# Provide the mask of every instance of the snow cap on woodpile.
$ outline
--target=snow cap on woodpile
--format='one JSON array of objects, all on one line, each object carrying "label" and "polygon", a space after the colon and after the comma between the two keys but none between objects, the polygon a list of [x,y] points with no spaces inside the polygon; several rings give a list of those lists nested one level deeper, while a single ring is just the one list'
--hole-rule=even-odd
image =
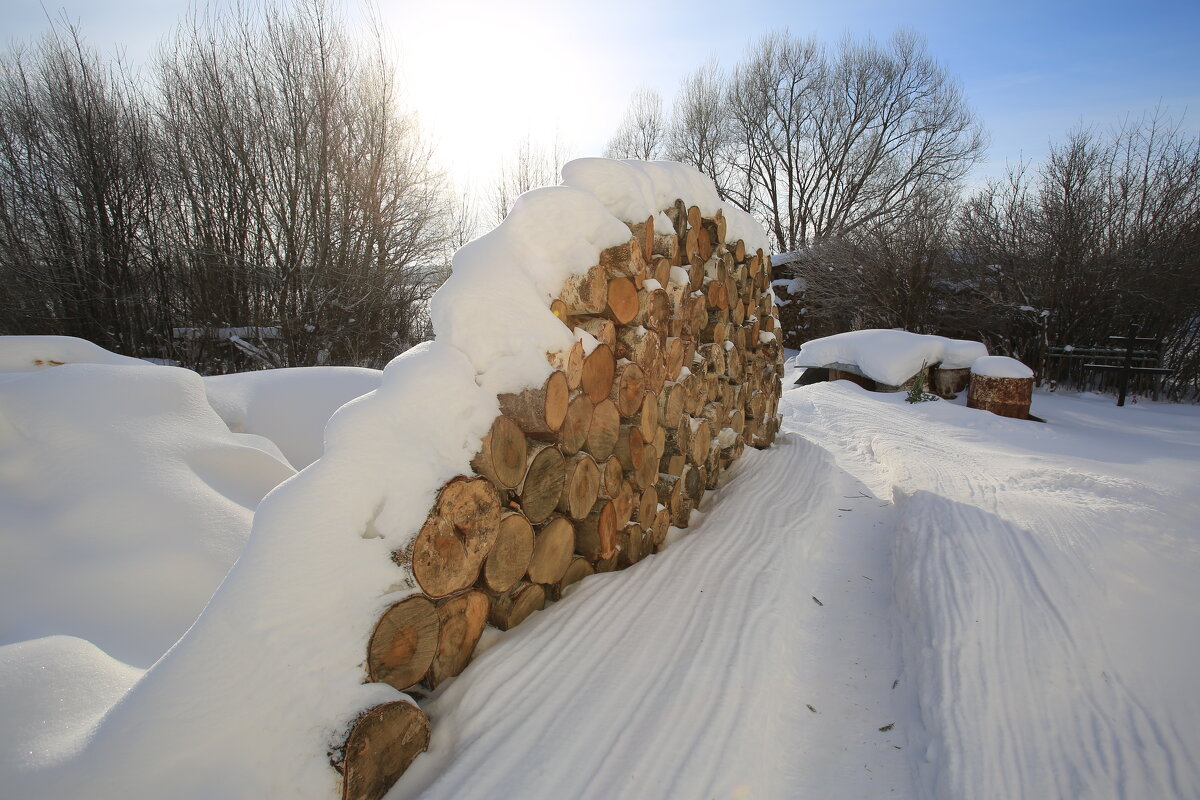
[{"label": "snow cap on woodpile", "polygon": [[939,336],[923,335],[900,330],[869,329],[844,333],[812,340],[803,344],[795,362],[798,367],[822,367],[838,364],[854,365],[866,377],[882,384],[899,387],[921,370],[923,364],[929,366],[940,363],[942,369],[960,369],[968,367],[978,359],[987,355],[986,347],[982,343],[965,340],[955,340]]},{"label": "snow cap on woodpile", "polygon": [[[689,167],[587,159],[566,165],[567,186],[534,190],[520,197],[506,220],[495,230],[458,251],[450,278],[435,296],[430,310],[437,338],[403,354],[386,366],[379,389],[344,405],[327,424],[324,456],[262,500],[245,550],[192,628],[105,717],[83,752],[31,777],[37,787],[14,789],[20,795],[71,796],[85,774],[94,797],[257,797],[326,798],[337,794],[337,777],[329,765],[359,711],[407,697],[387,684],[365,683],[363,663],[372,627],[383,610],[416,590],[389,556],[410,546],[442,485],[455,475],[472,473],[470,461],[499,411],[497,394],[539,385],[551,371],[545,354],[571,345],[575,338],[548,308],[567,278],[598,264],[601,250],[631,240],[631,230],[612,210],[641,222],[679,198],[710,213],[717,207],[713,185]],[[730,236],[765,249],[768,241],[747,216],[725,207]]]},{"label": "snow cap on woodpile", "polygon": [[[703,216],[713,217],[719,209],[727,221],[729,241],[742,239],[748,251],[761,249],[769,253],[770,241],[760,225],[749,214],[721,200],[711,179],[692,167],[675,162],[655,161],[616,160],[601,158],[582,158],[570,162],[563,167],[563,184],[591,192],[615,217],[630,221],[640,221],[659,213],[680,198],[698,207]],[[665,232],[670,230],[669,222],[663,222],[660,227]],[[656,231],[660,226],[656,217]]]},{"label": "snow cap on woodpile", "polygon": [[987,356],[977,359],[971,366],[971,373],[985,377],[1023,379],[1032,378],[1034,374],[1033,370],[1018,360],[1003,356]]}]

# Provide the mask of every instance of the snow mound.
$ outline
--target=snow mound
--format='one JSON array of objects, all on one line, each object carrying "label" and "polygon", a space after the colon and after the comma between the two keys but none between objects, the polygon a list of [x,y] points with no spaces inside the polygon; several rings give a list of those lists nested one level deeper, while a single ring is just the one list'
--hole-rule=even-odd
[{"label": "snow mound", "polygon": [[871,329],[844,333],[812,340],[803,344],[795,362],[797,367],[821,367],[837,363],[854,365],[868,378],[890,386],[901,386],[924,366],[939,363],[943,369],[960,369],[970,367],[975,360],[987,355],[986,347],[982,343],[965,340],[955,340],[939,336],[917,334],[898,330]]},{"label": "snow mound", "polygon": [[971,373],[985,377],[1004,378],[1032,378],[1034,374],[1033,370],[1016,359],[1002,356],[988,356],[977,359],[971,366]]},{"label": "snow mound", "polygon": [[324,432],[327,421],[339,407],[353,399],[378,388],[383,371],[356,367],[308,367],[265,370],[204,378],[205,389],[210,403],[232,431],[256,434],[272,440],[295,469],[302,469],[320,457],[324,446]]},{"label": "snow mound", "polygon": [[0,372],[16,372],[37,370],[69,363],[120,365],[130,366],[145,366],[148,362],[110,352],[89,341],[69,336],[2,336],[0,340]]},{"label": "snow mound", "polygon": [[[407,697],[386,684],[364,684],[363,658],[370,633],[382,609],[416,590],[410,573],[394,564],[390,554],[411,544],[440,487],[452,477],[470,472],[470,460],[499,411],[496,395],[541,383],[550,370],[545,353],[573,345],[572,332],[548,310],[566,278],[597,265],[601,250],[630,240],[631,232],[591,190],[572,185],[534,190],[521,196],[501,226],[455,253],[452,274],[430,304],[437,339],[395,358],[385,369],[378,389],[343,405],[328,422],[324,455],[262,500],[242,554],[191,629],[108,713],[84,750],[64,764],[29,777],[22,796],[62,797],[86,780],[93,797],[254,798],[261,797],[326,798],[337,793],[339,777],[330,766],[330,751],[344,742],[350,723],[366,708]],[[646,198],[669,197],[665,206],[696,183],[694,170],[660,163],[647,171]]]},{"label": "snow mound", "polygon": [[70,364],[51,369],[0,375],[0,557],[0,645],[62,633],[83,638],[124,662],[145,668],[159,658],[189,627],[240,552],[249,533],[253,512],[263,495],[294,473],[271,444],[255,436],[231,433],[207,403],[201,377],[185,369],[153,366],[131,359],[137,366]]},{"label": "snow mound", "polygon": [[144,673],[110,657],[92,643],[70,636],[52,636],[33,640],[0,646],[0,708],[4,708],[4,724],[0,726],[0,773],[18,773],[41,764],[60,762],[75,754],[86,743],[88,735],[103,715]]}]

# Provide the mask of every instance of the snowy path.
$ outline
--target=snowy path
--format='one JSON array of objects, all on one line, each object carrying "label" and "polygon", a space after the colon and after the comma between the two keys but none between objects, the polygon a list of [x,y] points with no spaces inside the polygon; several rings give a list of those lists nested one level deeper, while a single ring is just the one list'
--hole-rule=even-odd
[{"label": "snowy path", "polygon": [[891,688],[899,668],[890,640],[888,558],[878,500],[855,497],[861,487],[835,469],[824,452],[793,435],[767,453],[748,452],[718,497],[705,498],[706,517],[663,553],[622,572],[590,578],[565,600],[530,619],[481,656],[428,707],[435,727],[432,748],[403,778],[390,797],[666,798],[839,796],[846,797],[911,796],[909,770],[899,734],[877,730],[897,719],[891,705],[906,695]]},{"label": "snowy path", "polygon": [[[910,742],[925,745],[919,784],[926,795],[940,798],[1085,797],[1195,797],[1200,795],[1200,706],[1188,668],[1198,650],[1194,570],[1199,562],[1195,521],[1200,515],[1194,495],[1200,430],[1193,424],[1142,452],[1099,447],[1098,430],[1074,430],[1068,420],[1050,427],[990,418],[943,402],[929,407],[882,409],[879,399],[850,388],[830,386],[785,395],[789,421],[837,454],[838,463],[865,479],[876,493],[896,493],[898,518],[894,546],[895,589],[907,675],[916,685],[924,732],[916,725]],[[1090,449],[1104,454],[1096,460],[1077,457]]]}]

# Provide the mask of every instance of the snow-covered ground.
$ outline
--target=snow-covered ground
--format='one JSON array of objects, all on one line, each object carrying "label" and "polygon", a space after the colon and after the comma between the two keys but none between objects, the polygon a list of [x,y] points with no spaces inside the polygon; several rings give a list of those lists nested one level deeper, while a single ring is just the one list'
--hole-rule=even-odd
[{"label": "snow-covered ground", "polygon": [[[472,666],[424,702],[435,730],[430,752],[417,760],[389,797],[664,797],[1195,798],[1200,794],[1200,699],[1191,674],[1200,652],[1200,408],[1142,403],[1117,409],[1109,397],[1036,394],[1032,411],[1047,424],[1005,419],[943,401],[911,405],[840,382],[786,391],[784,434],[770,451],[748,453],[668,549],[626,571],[588,578],[565,598],[506,634],[491,631]],[[0,791],[4,796],[54,798],[92,795],[97,765],[80,757],[99,719],[135,686],[153,656],[124,649],[164,634],[133,611],[102,613],[140,594],[151,611],[161,590],[72,589],[82,568],[105,545],[115,548],[118,578],[136,582],[188,555],[223,553],[247,535],[247,506],[291,472],[267,439],[222,431],[201,383],[174,369],[115,365],[56,367],[1,382],[0,494],[5,636],[0,642]],[[237,777],[202,751],[175,755],[192,778],[211,773],[211,796],[240,797]],[[139,507],[138,494],[157,509],[144,526],[104,524],[113,509]],[[164,699],[164,713],[200,713],[215,697]],[[170,513],[187,525],[185,538],[159,541],[168,530]],[[136,410],[154,423],[140,433],[125,419]],[[215,513],[198,516],[190,505],[206,497]],[[85,380],[101,381],[103,392],[81,392]],[[181,583],[216,588],[212,577]],[[286,688],[290,669],[275,673]]]}]

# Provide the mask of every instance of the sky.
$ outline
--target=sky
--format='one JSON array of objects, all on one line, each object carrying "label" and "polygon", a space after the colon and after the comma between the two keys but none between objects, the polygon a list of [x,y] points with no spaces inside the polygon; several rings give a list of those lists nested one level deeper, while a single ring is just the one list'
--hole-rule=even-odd
[{"label": "sky", "polygon": [[[970,178],[978,184],[1021,159],[1041,161],[1051,140],[1061,140],[1072,127],[1091,124],[1103,130],[1161,105],[1175,115],[1184,114],[1187,129],[1200,132],[1200,2],[1076,2],[1015,0],[1000,3],[864,0],[761,0],[666,2],[537,0],[380,0],[373,4],[397,57],[403,92],[437,150],[440,161],[457,183],[487,195],[501,165],[527,139],[548,149],[555,141],[570,156],[598,155],[620,121],[631,95],[640,88],[657,89],[668,102],[684,76],[712,58],[729,68],[765,33],[781,28],[833,44],[844,36],[886,38],[901,27],[925,36],[929,52],[961,83],[966,99],[990,133],[990,151]],[[144,62],[189,6],[185,0],[0,0],[0,46],[32,39],[47,28],[47,14],[77,21],[89,42],[104,52],[122,51],[133,64]],[[360,18],[364,4],[346,0],[347,14]]]}]

